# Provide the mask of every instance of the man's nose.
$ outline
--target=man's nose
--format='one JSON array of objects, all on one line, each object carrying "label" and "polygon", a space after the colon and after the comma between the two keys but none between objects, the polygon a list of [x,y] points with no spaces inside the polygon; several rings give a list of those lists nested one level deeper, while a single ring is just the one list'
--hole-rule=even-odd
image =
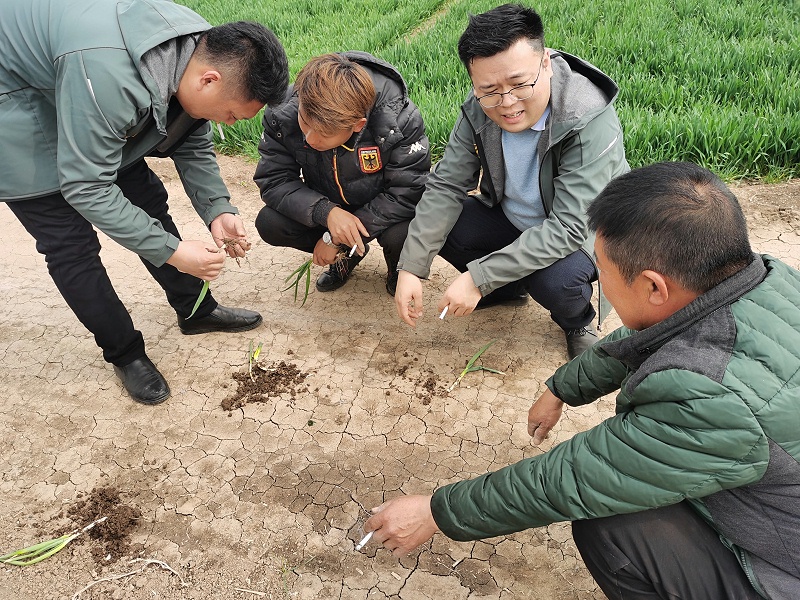
[{"label": "man's nose", "polygon": [[512,92],[508,92],[503,95],[501,105],[506,106],[511,106],[518,102],[518,98],[515,97]]}]

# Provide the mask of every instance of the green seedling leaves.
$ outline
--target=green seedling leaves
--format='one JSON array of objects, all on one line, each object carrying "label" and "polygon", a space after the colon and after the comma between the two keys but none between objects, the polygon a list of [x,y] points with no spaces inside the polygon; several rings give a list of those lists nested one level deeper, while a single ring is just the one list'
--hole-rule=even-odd
[{"label": "green seedling leaves", "polygon": [[187,318],[188,319],[193,316],[205,297],[209,289],[209,281],[204,281],[199,295],[190,314]]},{"label": "green seedling leaves", "polygon": [[480,365],[475,364],[485,351],[494,344],[498,340],[492,340],[483,346],[470,358],[465,367],[456,380],[446,391],[450,392],[455,388],[468,373],[483,370],[498,374],[504,375],[505,373],[501,371]]},{"label": "green seedling leaves", "polygon": [[311,267],[313,263],[313,259],[309,259],[303,263],[288,276],[284,281],[284,283],[289,283],[289,285],[280,291],[285,291],[294,288],[294,300],[296,303],[298,296],[298,292],[301,281],[305,276],[305,291],[301,307],[304,305],[308,297],[310,289],[311,273]]},{"label": "green seedling leaves", "polygon": [[108,517],[103,517],[94,521],[82,529],[64,535],[57,538],[38,543],[32,546],[11,552],[4,555],[0,556],[0,562],[20,566],[27,566],[35,564],[55,554],[80,535],[96,525],[105,521]]}]

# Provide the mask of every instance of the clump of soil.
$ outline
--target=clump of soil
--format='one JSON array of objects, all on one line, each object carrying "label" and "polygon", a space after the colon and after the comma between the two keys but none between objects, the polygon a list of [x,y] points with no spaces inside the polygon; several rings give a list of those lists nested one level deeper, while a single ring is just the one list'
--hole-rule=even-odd
[{"label": "clump of soil", "polygon": [[416,382],[422,389],[420,396],[423,405],[429,405],[434,397],[443,397],[447,395],[446,389],[442,386],[437,386],[437,379],[432,375],[428,375],[426,378],[423,374]]},{"label": "clump of soil", "polygon": [[67,514],[75,525],[69,529],[82,528],[102,517],[106,517],[105,521],[97,524],[75,540],[74,544],[88,538],[97,542],[92,544],[91,554],[96,563],[105,565],[115,562],[123,556],[129,555],[134,551],[131,546],[130,537],[141,517],[141,511],[137,508],[122,503],[120,493],[116,488],[109,486],[96,488],[86,497],[68,509]]},{"label": "clump of soil", "polygon": [[297,393],[308,389],[308,384],[303,385],[308,373],[301,372],[295,364],[282,361],[268,368],[259,364],[253,365],[252,374],[248,371],[233,374],[233,379],[239,383],[236,393],[222,401],[221,405],[224,410],[229,411],[239,408],[250,402],[266,402],[272,397],[277,397],[283,394],[288,394],[293,398]]},{"label": "clump of soil", "polygon": [[[432,369],[428,367],[422,372],[418,373],[415,377],[409,373],[410,365],[403,365],[395,370],[396,375],[413,382],[420,391],[417,394],[423,405],[430,405],[433,399],[437,397],[447,397],[447,392],[446,388],[438,384],[438,378]],[[407,357],[408,353],[404,352],[403,356]]]},{"label": "clump of soil", "polygon": [[428,372],[420,375],[415,382],[417,386],[421,388],[421,391],[418,396],[421,400],[423,405],[429,405],[435,397],[447,397],[447,389],[440,385],[437,385],[438,381],[434,373],[430,370]]}]

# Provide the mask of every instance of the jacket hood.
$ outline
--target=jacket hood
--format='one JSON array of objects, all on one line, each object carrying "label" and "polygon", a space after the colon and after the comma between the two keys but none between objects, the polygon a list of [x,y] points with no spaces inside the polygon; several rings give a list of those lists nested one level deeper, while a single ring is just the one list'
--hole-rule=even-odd
[{"label": "jacket hood", "polygon": [[551,51],[553,73],[550,104],[552,113],[552,123],[551,144],[559,140],[570,131],[580,128],[608,106],[613,103],[619,92],[617,84],[609,77],[591,64],[575,56],[559,51]]},{"label": "jacket hood", "polygon": [[[391,64],[368,53],[360,51],[348,51],[341,54],[352,61],[363,66],[369,70],[376,88],[377,95],[375,105],[376,107],[383,104],[382,100],[387,97],[386,91],[391,82],[399,86],[402,91],[403,100],[408,100],[408,94],[407,86],[400,72]],[[396,102],[396,95],[391,96]]]},{"label": "jacket hood", "polygon": [[161,0],[122,0],[118,5],[118,23],[127,49],[135,65],[139,66],[143,55],[154,47],[174,38],[208,30],[211,26],[203,18],[184,6]]},{"label": "jacket hood", "polygon": [[[380,146],[395,144],[400,134],[397,117],[409,102],[407,86],[402,76],[395,67],[383,60],[361,51],[347,51],[340,54],[366,68],[376,89],[376,99],[372,109],[367,116],[368,126],[379,139]],[[298,99],[292,84],[288,89],[283,103],[273,108],[267,107],[265,111],[265,118],[272,120],[272,116],[289,128],[296,128]],[[364,130],[353,135],[348,144],[357,144],[364,132]]]}]

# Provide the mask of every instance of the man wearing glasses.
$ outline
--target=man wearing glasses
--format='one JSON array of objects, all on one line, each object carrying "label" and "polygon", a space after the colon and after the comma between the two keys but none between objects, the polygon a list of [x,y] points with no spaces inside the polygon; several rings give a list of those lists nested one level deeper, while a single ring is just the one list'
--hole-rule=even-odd
[{"label": "man wearing glasses", "polygon": [[[422,313],[422,284],[437,253],[460,271],[439,302],[436,314],[467,315],[477,308],[504,303],[523,304],[529,295],[546,309],[565,334],[570,360],[597,341],[591,283],[598,277],[592,255],[593,238],[587,228],[586,207],[611,179],[627,171],[621,128],[613,103],[619,91],[615,83],[598,69],[577,57],[545,48],[542,20],[534,10],[517,4],[507,4],[472,17],[458,44],[458,53],[474,84],[452,131],[443,158],[434,168],[413,220],[398,264],[399,276],[395,301],[400,318],[413,327]],[[609,312],[605,302],[600,308],[601,319]]]}]

